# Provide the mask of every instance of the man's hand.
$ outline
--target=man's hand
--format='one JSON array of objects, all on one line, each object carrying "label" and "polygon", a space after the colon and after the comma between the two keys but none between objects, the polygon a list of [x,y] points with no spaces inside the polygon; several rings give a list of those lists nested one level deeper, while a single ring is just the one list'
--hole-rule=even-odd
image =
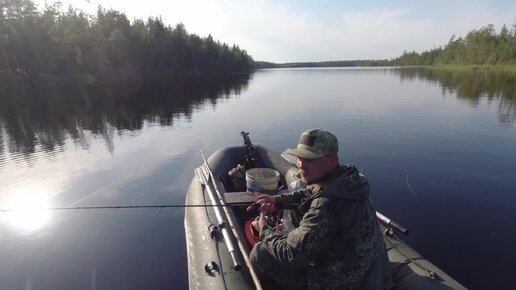
[{"label": "man's hand", "polygon": [[273,196],[266,194],[262,194],[257,197],[257,202],[246,209],[249,212],[259,206],[258,210],[265,213],[266,214],[270,214],[277,210],[276,209],[275,203],[276,201],[275,196]]},{"label": "man's hand", "polygon": [[257,202],[260,203],[259,211],[264,213],[266,214],[270,214],[276,211],[276,207],[275,205],[276,201],[275,196],[273,196],[266,194],[262,194],[257,197]]},{"label": "man's hand", "polygon": [[260,212],[260,216],[258,222],[258,226],[260,234],[261,233],[263,229],[263,228],[267,223],[266,218],[266,214],[265,216],[264,212]]}]

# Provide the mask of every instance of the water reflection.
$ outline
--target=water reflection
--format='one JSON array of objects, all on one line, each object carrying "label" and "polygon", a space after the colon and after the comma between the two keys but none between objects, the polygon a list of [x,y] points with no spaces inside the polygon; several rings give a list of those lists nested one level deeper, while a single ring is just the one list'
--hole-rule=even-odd
[{"label": "water reflection", "polygon": [[[282,70],[258,71],[247,89],[248,77],[232,80],[136,80],[129,82],[107,82],[92,84],[36,84],[28,82],[0,88],[0,208],[34,203],[33,208],[71,206],[181,204],[194,170],[202,162],[198,151],[204,149],[210,154],[222,146],[241,144],[240,130],[252,131],[252,140],[281,150],[296,144],[300,132],[311,127],[334,128],[342,142],[342,161],[357,164],[370,179],[373,196],[378,209],[413,230],[406,240],[419,252],[468,286],[500,289],[507,285],[516,256],[512,222],[515,218],[514,177],[516,158],[515,126],[504,126],[498,120],[503,108],[513,104],[509,91],[512,78],[502,76],[501,84],[489,84],[484,80],[482,87],[465,91],[464,84],[476,85],[467,73],[463,80],[452,72],[432,73],[419,70],[407,71],[393,68],[371,69],[338,69]],[[183,211],[167,209],[156,215],[154,210],[140,210],[51,212],[45,224],[27,234],[20,217],[4,222],[5,214],[0,214],[0,258],[10,263],[0,264],[0,289],[162,289],[173,285],[178,289],[188,289]],[[460,249],[449,246],[450,242],[465,241]],[[470,275],[479,267],[487,275]],[[495,250],[479,251],[479,243]],[[479,225],[487,233],[478,236]],[[199,265],[201,272],[206,261],[201,260]],[[492,275],[502,278],[493,282]]]},{"label": "water reflection", "polygon": [[406,80],[417,79],[432,82],[442,87],[443,95],[450,94],[456,95],[457,98],[466,102],[474,107],[478,107],[481,101],[486,100],[489,104],[493,103],[497,105],[497,111],[500,123],[509,125],[516,120],[516,74],[504,71],[464,70],[430,69],[422,68],[403,68],[394,71],[400,75],[401,81]]},{"label": "water reflection", "polygon": [[50,212],[45,208],[48,208],[48,193],[41,190],[41,189],[28,186],[23,186],[14,189],[12,192],[5,194],[10,198],[6,203],[6,208],[12,210],[3,214],[5,214],[6,221],[10,224],[15,226],[21,230],[30,232],[36,230],[45,225],[50,217]]},{"label": "water reflection", "polygon": [[[68,138],[73,140],[74,146],[89,150],[91,138],[102,137],[109,151],[114,151],[113,136],[123,131],[127,134],[138,134],[146,121],[163,126],[174,126],[174,122],[180,119],[190,120],[192,113],[207,104],[215,107],[218,100],[230,96],[233,92],[237,95],[247,88],[250,76],[242,75],[228,78],[197,78],[135,79],[128,81],[105,81],[92,83],[76,82],[42,82],[31,80],[24,80],[11,84],[3,84],[0,89],[0,169],[7,152],[12,156],[20,154],[30,162],[32,155],[38,150],[49,153],[63,149]],[[482,100],[495,104],[500,123],[507,125],[512,124],[516,119],[516,74],[499,71],[445,70],[413,68],[408,69],[387,69],[386,72],[399,75],[402,81],[417,79],[434,83],[442,87],[443,95],[452,94],[476,108]]]},{"label": "water reflection", "polygon": [[3,84],[0,89],[0,156],[4,156],[6,151],[12,154],[21,153],[26,157],[39,150],[50,152],[63,148],[68,138],[72,139],[75,145],[89,150],[89,136],[102,136],[110,152],[114,151],[113,136],[123,130],[137,134],[146,121],[164,126],[173,126],[175,121],[179,119],[189,120],[194,111],[207,104],[214,107],[220,99],[228,98],[232,94],[239,94],[246,89],[250,76],[246,74],[232,77],[188,78],[136,79],[120,81],[105,81],[92,83],[76,82],[43,82],[31,80],[24,80],[11,84]]}]

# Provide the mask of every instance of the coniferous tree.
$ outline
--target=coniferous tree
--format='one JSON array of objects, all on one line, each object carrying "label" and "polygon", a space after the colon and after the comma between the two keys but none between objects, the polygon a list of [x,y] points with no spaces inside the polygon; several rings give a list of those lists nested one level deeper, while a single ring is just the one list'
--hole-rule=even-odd
[{"label": "coniferous tree", "polygon": [[7,75],[36,74],[57,75],[97,75],[118,74],[130,76],[141,75],[228,73],[241,72],[251,72],[254,68],[254,62],[247,53],[236,46],[224,53],[228,45],[214,40],[211,35],[204,38],[187,32],[183,24],[177,24],[174,28],[164,24],[161,18],[150,17],[146,22],[136,19],[132,22],[128,20],[126,15],[114,10],[109,10],[99,7],[96,15],[92,16],[71,7],[62,12],[60,3],[45,7],[40,13],[31,0],[5,0],[0,2],[0,73]]},{"label": "coniferous tree", "polygon": [[408,65],[455,64],[489,65],[506,64],[516,64],[516,26],[515,24],[510,32],[505,25],[501,28],[499,33],[496,33],[494,25],[490,24],[486,26],[468,33],[464,38],[453,35],[444,47],[423,52],[420,54],[416,52],[409,52],[404,51],[402,55],[394,60],[395,65]]}]

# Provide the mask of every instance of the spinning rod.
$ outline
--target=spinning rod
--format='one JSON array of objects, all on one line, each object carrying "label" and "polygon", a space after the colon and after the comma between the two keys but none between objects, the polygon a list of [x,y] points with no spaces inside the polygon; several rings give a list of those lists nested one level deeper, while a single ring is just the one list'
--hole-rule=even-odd
[{"label": "spinning rod", "polygon": [[[66,207],[57,207],[35,208],[30,208],[32,210],[47,210],[51,211],[74,210],[72,211],[82,210],[111,209],[115,211],[119,209],[128,209],[151,208],[158,208],[157,215],[164,208],[193,208],[202,207],[206,208],[233,207],[244,207],[246,206],[256,208],[260,206],[259,202],[251,203],[253,202],[240,202],[242,203],[206,204],[176,204],[154,205],[124,205],[102,206],[88,206]],[[396,230],[404,235],[408,234],[408,229],[387,217],[379,212],[376,212],[378,220],[388,227]],[[21,211],[25,211],[29,208],[0,208],[0,213],[5,213]]]},{"label": "spinning rod", "polygon": [[[154,205],[124,205],[102,206],[88,206],[66,207],[56,207],[34,208],[29,208],[35,210],[53,210],[57,211],[66,210],[83,210],[106,209],[115,209],[113,210],[122,209],[127,209],[150,208],[160,208],[158,209],[167,208],[175,208],[214,207],[236,207],[249,206],[251,205],[256,206],[260,204],[255,202],[255,204],[247,202],[247,203],[218,204],[176,204]],[[23,208],[0,208],[0,212],[7,213],[5,212],[23,211],[28,210]]]}]

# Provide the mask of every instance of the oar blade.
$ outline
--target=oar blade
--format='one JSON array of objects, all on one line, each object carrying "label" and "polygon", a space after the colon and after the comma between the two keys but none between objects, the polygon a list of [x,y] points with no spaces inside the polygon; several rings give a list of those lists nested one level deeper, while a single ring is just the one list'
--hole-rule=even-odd
[{"label": "oar blade", "polygon": [[210,178],[209,172],[206,167],[205,164],[203,164],[195,169],[194,172],[200,183],[206,186],[208,186],[208,185]]}]

